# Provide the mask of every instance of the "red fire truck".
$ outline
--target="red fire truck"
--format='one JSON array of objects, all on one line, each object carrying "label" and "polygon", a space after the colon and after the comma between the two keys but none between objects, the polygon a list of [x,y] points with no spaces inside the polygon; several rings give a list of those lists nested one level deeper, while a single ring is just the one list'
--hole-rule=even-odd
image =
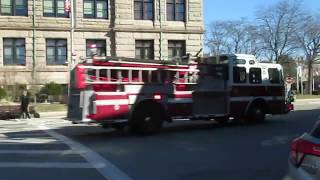
[{"label": "red fire truck", "polygon": [[72,73],[68,110],[68,117],[75,123],[97,123],[105,127],[122,128],[126,125],[132,132],[141,133],[154,133],[160,130],[164,121],[171,122],[175,120],[215,120],[223,124],[231,119],[245,119],[250,122],[264,122],[266,114],[284,114],[290,112],[286,100],[282,68],[279,64],[259,63],[253,55],[237,54],[230,54],[197,59],[191,63],[180,63],[153,61],[144,61],[128,58],[116,58],[112,57],[96,58],[77,64]]}]

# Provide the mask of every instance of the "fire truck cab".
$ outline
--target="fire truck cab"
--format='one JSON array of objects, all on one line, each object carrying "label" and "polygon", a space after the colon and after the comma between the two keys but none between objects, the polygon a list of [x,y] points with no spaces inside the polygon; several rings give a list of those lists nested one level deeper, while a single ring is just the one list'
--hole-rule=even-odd
[{"label": "fire truck cab", "polygon": [[107,57],[101,59],[96,57],[89,62],[78,63],[72,72],[68,111],[68,117],[75,123],[87,123],[92,122],[100,124],[104,127],[110,127],[121,128],[127,125],[132,132],[142,133],[154,133],[159,131],[164,121],[171,122],[175,120],[215,120],[219,122],[226,122],[231,119],[245,119],[251,122],[264,122],[266,114],[283,114],[289,112],[286,101],[284,80],[281,65],[270,63],[259,63],[253,55],[239,54],[228,54],[203,58],[199,58],[195,61],[184,64],[180,63],[152,61],[148,62],[135,59]]}]

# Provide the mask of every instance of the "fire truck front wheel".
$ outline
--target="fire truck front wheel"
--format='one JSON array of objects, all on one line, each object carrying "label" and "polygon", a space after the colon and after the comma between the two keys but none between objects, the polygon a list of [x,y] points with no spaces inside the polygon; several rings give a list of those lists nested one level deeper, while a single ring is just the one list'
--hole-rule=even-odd
[{"label": "fire truck front wheel", "polygon": [[163,108],[160,104],[152,102],[147,102],[139,105],[134,112],[133,116],[130,123],[130,128],[131,132],[136,133],[142,135],[149,135],[157,133],[161,130],[162,125],[165,118],[165,113]]}]

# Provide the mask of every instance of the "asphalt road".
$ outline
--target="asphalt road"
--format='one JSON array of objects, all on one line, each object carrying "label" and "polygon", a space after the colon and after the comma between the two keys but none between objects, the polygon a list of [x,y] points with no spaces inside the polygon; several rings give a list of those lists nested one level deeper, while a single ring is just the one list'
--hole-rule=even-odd
[{"label": "asphalt road", "polygon": [[320,102],[314,101],[296,102],[296,110],[287,115],[268,117],[264,124],[249,125],[232,123],[224,126],[209,122],[181,122],[167,125],[160,134],[146,137],[128,136],[112,130],[106,130],[94,125],[74,125],[61,119],[50,118],[15,121],[0,121],[0,179],[69,179],[111,179],[162,180],[247,180],[286,179],[288,154],[291,140],[310,129],[320,114]]}]

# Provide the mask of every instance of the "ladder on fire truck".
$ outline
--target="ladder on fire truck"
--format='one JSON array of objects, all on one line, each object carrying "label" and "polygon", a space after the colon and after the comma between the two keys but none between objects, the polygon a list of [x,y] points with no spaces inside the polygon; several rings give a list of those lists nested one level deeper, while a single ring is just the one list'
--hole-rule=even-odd
[{"label": "ladder on fire truck", "polygon": [[95,85],[112,84],[116,85],[127,84],[132,84],[163,83],[186,84],[196,84],[198,70],[191,65],[184,65],[168,63],[162,63],[148,62],[144,61],[144,62],[138,61],[134,58],[113,58],[109,61],[107,56],[106,58],[97,58],[93,60],[89,60],[90,63],[80,64],[77,68],[85,70],[83,72],[86,85]]}]

